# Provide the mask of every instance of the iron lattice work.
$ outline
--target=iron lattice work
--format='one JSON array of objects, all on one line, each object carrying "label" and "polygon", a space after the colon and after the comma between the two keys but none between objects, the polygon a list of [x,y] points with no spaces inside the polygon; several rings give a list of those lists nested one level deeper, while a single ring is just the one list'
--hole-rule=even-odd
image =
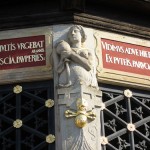
[{"label": "iron lattice work", "polygon": [[[19,86],[13,85],[5,85],[0,87],[0,143],[0,149],[3,150],[54,150],[54,143],[50,144],[46,141],[46,137],[50,134],[54,134],[54,108],[52,107],[50,108],[45,105],[46,100],[51,99],[53,99],[53,85],[52,81],[46,81],[42,82],[30,83],[19,84]],[[17,120],[18,122],[15,121]]]},{"label": "iron lattice work", "polygon": [[101,126],[102,124],[101,133],[102,137],[101,141],[102,145],[102,150],[150,150],[150,94],[145,93],[141,94],[140,93],[140,92],[129,90],[120,90],[105,88],[103,88],[103,101],[101,115]]}]

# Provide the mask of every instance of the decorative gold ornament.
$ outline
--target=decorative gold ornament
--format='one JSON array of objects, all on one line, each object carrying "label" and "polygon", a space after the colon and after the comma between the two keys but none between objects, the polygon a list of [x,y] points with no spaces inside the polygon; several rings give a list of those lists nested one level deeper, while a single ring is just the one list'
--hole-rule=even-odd
[{"label": "decorative gold ornament", "polygon": [[18,94],[22,92],[22,87],[23,86],[17,85],[13,88],[13,92],[16,94]]},{"label": "decorative gold ornament", "polygon": [[50,108],[54,106],[54,100],[50,99],[49,99],[45,101],[45,105],[46,107]]},{"label": "decorative gold ornament", "polygon": [[108,144],[108,139],[106,137],[102,136],[100,139],[101,144],[104,145]]},{"label": "decorative gold ornament", "polygon": [[19,128],[23,125],[22,120],[18,119],[17,119],[13,122],[13,127],[18,128]]},{"label": "decorative gold ornament", "polygon": [[127,129],[130,131],[135,131],[135,129],[136,129],[134,124],[130,123],[127,125]]},{"label": "decorative gold ornament", "polygon": [[129,98],[132,97],[132,90],[131,92],[128,88],[127,90],[124,90],[124,95]]},{"label": "decorative gold ornament", "polygon": [[84,99],[77,99],[77,112],[74,112],[70,110],[66,110],[65,113],[65,117],[69,118],[71,117],[75,117],[75,122],[76,126],[80,128],[84,127],[87,123],[87,119],[95,120],[96,116],[96,115],[95,113],[91,111],[87,111],[87,108],[88,104],[86,100]]},{"label": "decorative gold ornament", "polygon": [[80,114],[76,116],[75,121],[76,126],[80,127],[81,128],[85,126],[87,122],[87,116],[82,114]]},{"label": "decorative gold ornament", "polygon": [[50,144],[54,142],[55,140],[55,136],[51,134],[47,135],[49,136],[46,136],[46,142]]}]

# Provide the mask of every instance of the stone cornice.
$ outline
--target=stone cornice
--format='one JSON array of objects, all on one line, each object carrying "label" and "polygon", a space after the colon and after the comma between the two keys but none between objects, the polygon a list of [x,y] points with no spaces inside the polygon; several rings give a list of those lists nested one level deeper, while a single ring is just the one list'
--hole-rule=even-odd
[{"label": "stone cornice", "polygon": [[18,16],[12,17],[0,18],[0,31],[6,30],[17,29],[23,28],[36,27],[52,25],[56,24],[71,23],[73,22],[73,13],[63,12],[51,12],[49,13],[42,13],[30,15]]},{"label": "stone cornice", "polygon": [[84,13],[61,12],[60,12],[55,12],[57,13],[36,14],[32,15],[21,16],[5,18],[1,18],[0,21],[0,31],[7,30],[23,28],[36,27],[52,25],[61,24],[69,24],[71,23],[84,25],[84,26],[93,28],[101,30],[105,30],[107,31],[120,33],[132,36],[140,37],[141,38],[150,39],[150,28],[142,26],[140,26],[124,22],[114,20],[103,17],[97,16],[92,15]]},{"label": "stone cornice", "polygon": [[117,21],[109,19],[103,17],[99,17],[86,14],[74,14],[74,23],[83,25],[88,27],[92,27],[98,29],[106,30],[107,31],[120,33],[127,34],[131,36],[135,36],[147,39],[150,39],[150,28],[142,26],[140,26],[128,23]]}]

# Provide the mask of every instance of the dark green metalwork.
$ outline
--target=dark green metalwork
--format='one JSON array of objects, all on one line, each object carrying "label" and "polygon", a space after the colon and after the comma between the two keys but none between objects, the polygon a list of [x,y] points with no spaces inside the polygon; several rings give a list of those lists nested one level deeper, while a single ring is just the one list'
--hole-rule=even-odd
[{"label": "dark green metalwork", "polygon": [[[46,136],[50,134],[55,134],[54,127],[54,107],[50,108],[45,107],[45,101],[49,99],[53,99],[54,92],[53,89],[53,81],[45,81],[41,82],[17,84],[21,86],[22,86],[22,92],[16,95],[13,91],[13,87],[17,85],[7,85],[0,86],[0,141],[0,149],[3,150],[54,150],[55,148],[55,143],[49,144],[46,141]],[[18,119],[22,120],[23,124],[20,128],[16,128],[13,126],[13,122],[17,119]]]},{"label": "dark green metalwork", "polygon": [[[102,85],[101,88],[103,92],[103,96],[102,98],[106,108],[101,111],[101,124],[102,126],[101,131],[101,135],[107,138],[108,142],[107,144],[102,144],[102,150],[149,150],[150,148],[150,96],[149,92],[131,89],[133,95],[130,97],[125,97],[124,92],[125,88],[119,87],[114,87],[116,86],[111,87],[110,85]],[[134,131],[130,131],[126,126],[131,123],[135,126],[135,130]]]}]

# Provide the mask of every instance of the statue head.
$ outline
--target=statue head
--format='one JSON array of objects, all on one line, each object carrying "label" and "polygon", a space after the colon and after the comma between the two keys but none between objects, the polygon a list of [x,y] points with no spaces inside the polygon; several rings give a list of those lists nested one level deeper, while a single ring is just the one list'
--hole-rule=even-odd
[{"label": "statue head", "polygon": [[78,25],[74,25],[69,29],[68,36],[69,43],[73,44],[73,42],[79,42],[84,43],[86,39],[87,38],[84,30],[82,26]]}]

